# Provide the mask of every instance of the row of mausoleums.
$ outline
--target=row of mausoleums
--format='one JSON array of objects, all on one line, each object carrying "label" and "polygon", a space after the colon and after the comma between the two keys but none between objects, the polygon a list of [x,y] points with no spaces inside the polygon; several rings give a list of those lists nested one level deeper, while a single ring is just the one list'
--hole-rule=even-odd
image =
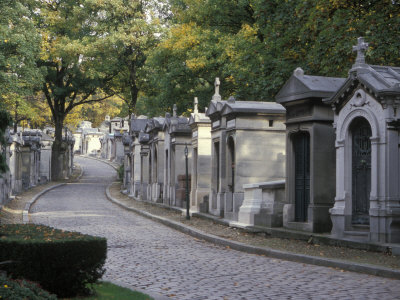
[{"label": "row of mausoleums", "polygon": [[[7,203],[23,191],[40,184],[48,182],[51,178],[51,168],[52,146],[54,139],[54,128],[45,128],[44,130],[34,129],[26,129],[18,128],[17,133],[10,130],[6,130],[6,144],[1,150],[5,155],[8,171],[0,175],[0,206]],[[73,166],[73,149],[74,141],[71,131],[63,132],[64,152],[62,158],[64,166],[63,170],[64,174],[62,174],[63,178],[67,177],[71,174]]]},{"label": "row of mausoleums", "polygon": [[237,101],[232,97],[224,101],[219,94],[219,80],[215,84],[215,93],[205,113],[199,113],[195,99],[194,111],[189,118],[177,116],[175,107],[173,115],[158,118],[132,117],[129,135],[124,136],[125,154],[125,172],[124,185],[130,195],[141,200],[162,203],[169,206],[185,207],[185,149],[187,145],[190,179],[190,210],[222,217],[235,226],[278,227],[309,232],[329,232],[337,238],[346,238],[383,243],[387,242],[400,243],[400,108],[400,68],[368,65],[364,59],[365,44],[360,37],[357,49],[357,59],[347,78],[336,78],[305,75],[300,68],[296,69],[276,97],[276,102],[259,102]]}]

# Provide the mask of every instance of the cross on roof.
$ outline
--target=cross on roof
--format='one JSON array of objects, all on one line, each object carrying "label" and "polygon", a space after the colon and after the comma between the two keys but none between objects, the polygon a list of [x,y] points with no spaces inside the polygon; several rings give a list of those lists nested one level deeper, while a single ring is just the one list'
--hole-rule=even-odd
[{"label": "cross on roof", "polygon": [[356,46],[353,46],[353,51],[357,51],[356,65],[357,64],[365,64],[365,53],[368,48],[369,43],[364,42],[364,38],[363,37],[359,37],[358,40],[358,42]]},{"label": "cross on roof", "polygon": [[198,113],[198,98],[196,97],[194,97],[194,113]]},{"label": "cross on roof", "polygon": [[219,91],[220,81],[218,77],[217,78],[216,76],[214,85],[215,87],[215,93],[212,98],[212,100],[220,101],[221,99],[221,95],[220,97]]}]

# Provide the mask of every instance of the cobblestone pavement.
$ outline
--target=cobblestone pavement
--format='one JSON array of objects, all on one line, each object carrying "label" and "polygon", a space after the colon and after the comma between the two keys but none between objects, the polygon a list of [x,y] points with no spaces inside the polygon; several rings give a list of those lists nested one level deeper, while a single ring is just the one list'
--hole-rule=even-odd
[{"label": "cobblestone pavement", "polygon": [[102,236],[108,239],[108,258],[106,264],[105,280],[115,280],[146,291],[176,299],[381,299],[400,299],[400,281],[292,262],[243,253],[204,242],[122,209],[108,201],[104,194],[106,186],[115,179],[115,170],[101,162],[77,157],[78,163],[83,166],[84,172],[81,182],[60,187],[47,193],[39,199],[32,209],[31,218],[32,222],[45,224],[64,229]]}]

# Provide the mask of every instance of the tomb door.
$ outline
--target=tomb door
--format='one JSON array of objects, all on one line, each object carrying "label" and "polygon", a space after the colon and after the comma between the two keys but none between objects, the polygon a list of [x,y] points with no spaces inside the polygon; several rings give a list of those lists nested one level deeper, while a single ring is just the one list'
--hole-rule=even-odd
[{"label": "tomb door", "polygon": [[232,137],[231,136],[228,140],[228,149],[227,166],[228,170],[227,174],[228,180],[228,191],[234,193],[235,191],[235,148],[234,141]]},{"label": "tomb door", "polygon": [[371,128],[367,120],[363,118],[359,118],[354,120],[351,128],[352,132],[352,224],[358,224],[365,225],[369,224],[369,199],[371,188],[371,132]]},{"label": "tomb door", "polygon": [[307,211],[310,200],[310,138],[308,133],[304,132],[296,133],[293,139],[294,152],[295,164],[295,222],[307,222]]}]

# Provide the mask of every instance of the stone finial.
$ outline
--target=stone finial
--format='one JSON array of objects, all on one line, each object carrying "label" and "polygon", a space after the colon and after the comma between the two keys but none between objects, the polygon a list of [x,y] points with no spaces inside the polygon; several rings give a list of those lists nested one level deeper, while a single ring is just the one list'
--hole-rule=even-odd
[{"label": "stone finial", "polygon": [[368,48],[369,44],[365,42],[363,37],[360,37],[356,40],[358,41],[356,46],[353,46],[353,50],[355,53],[355,51],[357,52],[357,56],[356,60],[355,65],[364,64],[365,64],[365,53]]},{"label": "stone finial", "polygon": [[219,91],[220,81],[218,77],[217,78],[216,76],[214,85],[215,87],[215,93],[212,98],[212,100],[219,101],[222,99],[219,93]]},{"label": "stone finial", "polygon": [[194,113],[197,114],[198,112],[198,98],[196,97],[194,97]]},{"label": "stone finial", "polygon": [[228,99],[228,102],[231,103],[235,103],[236,99],[234,96],[230,96]]},{"label": "stone finial", "polygon": [[173,106],[173,117],[177,117],[177,106],[175,103]]},{"label": "stone finial", "polygon": [[304,70],[300,67],[299,67],[295,69],[293,73],[295,75],[298,77],[300,77],[304,76]]}]

